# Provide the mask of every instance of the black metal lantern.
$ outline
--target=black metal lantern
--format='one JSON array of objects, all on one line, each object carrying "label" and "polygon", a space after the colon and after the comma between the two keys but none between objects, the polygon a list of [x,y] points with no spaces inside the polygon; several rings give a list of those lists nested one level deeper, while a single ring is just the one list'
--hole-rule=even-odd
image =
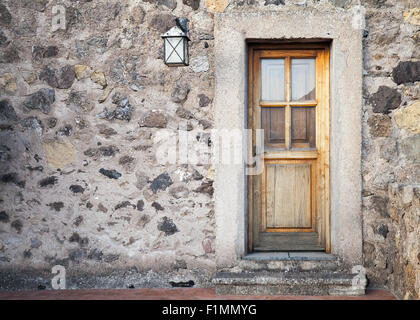
[{"label": "black metal lantern", "polygon": [[188,34],[188,30],[187,25],[189,20],[185,18],[176,18],[176,26],[172,28],[161,36],[164,40],[164,62],[169,66],[189,66],[189,54],[188,43],[190,40]]}]

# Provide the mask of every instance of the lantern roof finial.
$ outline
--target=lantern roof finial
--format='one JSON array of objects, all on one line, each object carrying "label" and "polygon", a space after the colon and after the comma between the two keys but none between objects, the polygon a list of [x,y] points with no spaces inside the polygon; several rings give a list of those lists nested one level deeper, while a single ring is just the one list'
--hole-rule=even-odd
[{"label": "lantern roof finial", "polygon": [[162,35],[163,38],[172,37],[186,37],[189,41],[188,26],[187,28],[188,23],[188,19],[186,18],[175,18],[176,24],[177,25],[173,27],[163,34]]},{"label": "lantern roof finial", "polygon": [[188,19],[186,18],[176,18],[176,20],[175,20],[178,27],[180,27],[187,35],[188,33]]}]

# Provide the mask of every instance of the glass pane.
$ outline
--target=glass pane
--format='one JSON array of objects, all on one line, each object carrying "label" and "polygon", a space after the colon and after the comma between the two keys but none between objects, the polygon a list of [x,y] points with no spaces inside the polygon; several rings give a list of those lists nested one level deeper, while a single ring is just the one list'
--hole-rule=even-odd
[{"label": "glass pane", "polygon": [[299,101],[314,100],[316,99],[315,84],[315,59],[292,59],[291,67],[292,81],[292,101]]},{"label": "glass pane", "polygon": [[183,62],[182,58],[184,55],[183,49],[184,51],[183,41],[181,37],[174,37],[170,38],[166,38],[165,41],[165,50],[166,62],[169,63],[181,63]]},{"label": "glass pane", "polygon": [[279,147],[283,148],[285,141],[285,111],[284,107],[267,107],[265,108],[261,108],[261,125],[264,130],[265,147],[270,148]]},{"label": "glass pane", "polygon": [[285,101],[285,63],[284,59],[261,59],[261,99],[267,101]]},{"label": "glass pane", "polygon": [[316,139],[315,112],[315,107],[292,107],[291,118],[291,122],[292,128],[291,132],[292,148],[315,148],[316,144]]}]

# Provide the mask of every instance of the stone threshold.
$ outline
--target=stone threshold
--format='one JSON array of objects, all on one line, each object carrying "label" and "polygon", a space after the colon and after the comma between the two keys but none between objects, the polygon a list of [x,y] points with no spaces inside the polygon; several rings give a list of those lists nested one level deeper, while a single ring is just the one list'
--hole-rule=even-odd
[{"label": "stone threshold", "polygon": [[328,254],[324,252],[255,252],[245,255],[241,260],[256,261],[337,261],[337,257],[331,254]]}]

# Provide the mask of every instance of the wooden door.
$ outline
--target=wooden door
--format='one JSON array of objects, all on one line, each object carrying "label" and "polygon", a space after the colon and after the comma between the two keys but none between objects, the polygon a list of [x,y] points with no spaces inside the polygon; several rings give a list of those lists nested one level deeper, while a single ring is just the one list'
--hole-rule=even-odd
[{"label": "wooden door", "polygon": [[[299,45],[249,44],[248,128],[264,130],[263,173],[248,177],[249,251],[330,251],[329,226],[329,50],[327,45],[320,44],[308,45]],[[252,150],[261,150],[255,146],[256,138],[254,134]]]}]

